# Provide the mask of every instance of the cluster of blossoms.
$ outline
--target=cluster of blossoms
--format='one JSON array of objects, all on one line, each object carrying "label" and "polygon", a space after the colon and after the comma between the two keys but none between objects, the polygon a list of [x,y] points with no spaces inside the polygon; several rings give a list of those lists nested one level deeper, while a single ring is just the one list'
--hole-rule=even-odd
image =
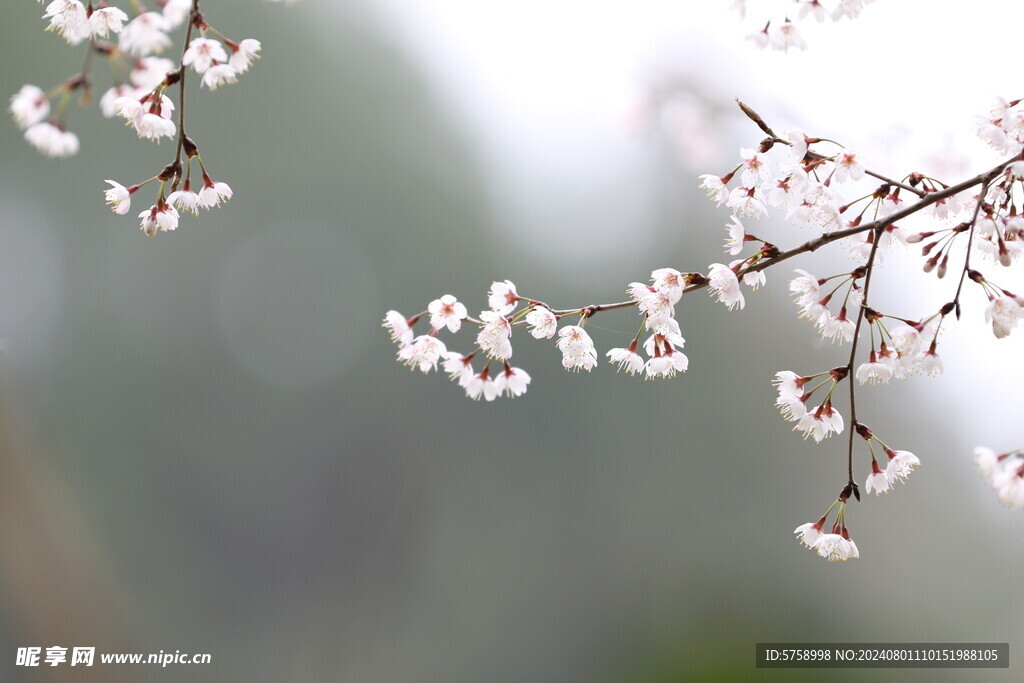
[{"label": "cluster of blossoms", "polygon": [[[859,557],[859,551],[845,523],[845,507],[851,495],[860,501],[860,493],[858,485],[852,481],[844,486],[838,498],[818,520],[800,525],[794,531],[801,543],[829,561],[842,561]],[[871,468],[865,479],[865,492],[879,495],[892,489],[894,484],[904,482],[920,461],[912,452],[893,450],[879,439],[864,425],[858,423],[855,427],[857,432],[868,444],[871,455]],[[877,442],[879,448],[886,457],[885,468],[880,466],[875,455],[873,442]],[[824,530],[831,512],[838,506],[836,519],[829,531]]]},{"label": "cluster of blossoms", "polygon": [[[531,378],[524,370],[512,367],[508,361],[513,356],[512,337],[514,328],[527,327],[530,336],[538,340],[556,338],[555,347],[561,354],[562,367],[571,372],[590,371],[597,367],[599,354],[592,338],[585,328],[587,320],[599,311],[635,306],[643,317],[643,323],[628,346],[612,348],[604,354],[611,364],[631,375],[642,375],[648,379],[672,377],[687,370],[688,358],[682,351],[685,342],[675,315],[675,306],[687,288],[709,287],[730,307],[742,299],[735,270],[721,264],[712,264],[710,278],[698,273],[684,273],[667,267],[652,271],[650,284],[634,282],[628,288],[631,299],[623,303],[558,311],[543,302],[520,296],[512,281],[494,282],[488,293],[488,309],[481,312],[477,318],[470,317],[466,307],[450,294],[431,301],[425,311],[408,318],[394,310],[388,311],[383,323],[398,346],[398,360],[425,373],[435,370],[439,364],[466,392],[470,398],[492,400],[503,394],[517,396],[525,392]],[[442,332],[457,333],[465,321],[476,327],[475,349],[467,354],[448,350],[439,337]],[[429,319],[429,331],[417,336],[413,328],[423,319]],[[472,363],[479,354],[487,361],[478,372]],[[561,319],[578,317],[576,324],[560,325]],[[492,361],[500,369],[492,372]]]},{"label": "cluster of blossoms", "polygon": [[[79,137],[67,129],[68,107],[77,92],[82,105],[90,103],[93,93],[92,64],[100,56],[108,62],[114,83],[99,98],[99,109],[106,118],[120,117],[140,138],[157,142],[165,138],[176,139],[175,158],[162,171],[147,180],[128,186],[109,180],[105,198],[116,214],[128,213],[133,195],[145,185],[160,180],[155,202],[139,215],[142,231],[148,236],[178,228],[179,210],[197,214],[199,210],[216,207],[234,194],[226,183],[214,180],[207,171],[195,142],[185,133],[185,115],[182,105],[188,68],[201,77],[202,86],[212,91],[223,85],[236,82],[260,55],[262,45],[257,39],[232,40],[209,24],[199,7],[199,0],[154,0],[158,7],[151,10],[136,0],[131,3],[134,16],[104,1],[84,4],[79,0],[53,0],[46,7],[47,30],[57,33],[73,46],[87,41],[83,70],[48,91],[26,84],[10,100],[10,110],[16,124],[24,130],[26,140],[47,157],[69,157],[80,150]],[[179,64],[160,56],[173,42],[169,33],[184,26],[184,48]],[[192,186],[193,160],[202,182]],[[179,86],[178,109],[172,99],[171,86]]]},{"label": "cluster of blossoms", "polygon": [[[777,405],[786,420],[795,423],[795,429],[819,442],[844,430],[844,418],[833,402],[836,387],[849,379],[853,430],[849,435],[849,490],[859,499],[859,489],[853,479],[853,439],[856,433],[868,441],[871,467],[864,482],[867,492],[887,492],[896,481],[903,481],[919,460],[910,452],[892,450],[856,419],[853,384],[884,384],[919,373],[940,376],[944,366],[937,351],[940,330],[950,314],[960,315],[963,283],[975,282],[989,300],[984,314],[997,338],[1006,337],[1024,316],[1024,299],[996,284],[970,265],[973,254],[1007,266],[1014,262],[1024,225],[1017,208],[1024,165],[1020,145],[1001,149],[1015,156],[960,188],[916,172],[895,181],[868,170],[857,153],[834,142],[793,131],[778,137],[757,114],[741,104],[745,113],[768,135],[756,149],[741,149],[739,164],[726,175],[702,175],[701,185],[713,200],[735,212],[726,243],[738,255],[747,241],[759,241],[740,228],[739,218],[757,218],[778,208],[792,224],[815,227],[825,232],[796,251],[811,251],[826,243],[842,238],[851,257],[862,262],[855,269],[821,278],[799,269],[789,286],[801,317],[810,320],[824,338],[852,344],[848,362],[830,370],[805,375],[787,371],[776,373]],[[869,305],[867,297],[872,269],[892,244],[922,244],[922,270],[942,278],[946,276],[954,243],[967,248],[954,299],[917,320],[876,310]],[[796,529],[804,542],[832,561],[859,555],[840,519],[832,534],[823,534],[824,517],[817,523]],[[1002,102],[988,125],[1014,130],[1017,103]],[[918,213],[931,219],[929,229],[913,232],[898,225]],[[887,459],[880,466],[871,445],[878,444]],[[787,151],[780,160],[770,158],[769,153],[780,146]],[[879,180],[881,185],[863,187]]]},{"label": "cluster of blossoms", "polygon": [[[436,370],[439,362],[443,369],[471,398],[492,401],[502,395],[513,397],[524,394],[532,378],[524,370],[512,367],[506,360],[513,354],[509,340],[511,328],[506,318],[493,310],[482,313],[481,318],[488,318],[478,336],[479,350],[485,350],[488,358],[501,361],[500,369],[492,373],[489,360],[479,373],[472,367],[477,351],[465,355],[448,349],[438,337],[442,330],[457,334],[468,315],[466,307],[453,296],[445,295],[429,303],[426,311],[408,319],[396,311],[388,311],[384,323],[398,347],[398,359],[412,368],[419,368],[424,374]],[[420,319],[429,315],[429,333],[416,336],[413,329]],[[502,295],[499,283],[495,283],[491,298]]]},{"label": "cluster of blossoms", "polygon": [[[851,496],[860,501],[862,492],[854,476],[854,446],[857,435],[867,444],[864,491],[878,495],[905,481],[920,461],[913,453],[888,446],[858,418],[855,397],[857,385],[882,385],[918,374],[937,376],[944,371],[938,348],[944,323],[960,316],[965,283],[974,283],[989,301],[984,313],[997,338],[1005,337],[1024,319],[1024,299],[996,284],[970,264],[972,255],[1006,266],[1014,262],[1024,225],[1018,207],[1024,187],[1024,144],[1008,148],[1013,155],[985,173],[952,186],[916,171],[896,180],[869,169],[859,153],[836,142],[794,130],[779,136],[753,110],[740,103],[741,109],[767,136],[755,147],[741,149],[737,165],[724,175],[704,174],[699,183],[714,201],[732,211],[724,241],[729,263],[712,263],[704,274],[660,267],[651,273],[650,282],[629,284],[627,301],[563,310],[518,294],[512,282],[494,282],[488,295],[489,308],[474,320],[452,296],[441,297],[411,320],[391,310],[385,322],[399,346],[398,359],[427,373],[439,364],[474,398],[522,394],[530,377],[510,364],[513,328],[526,325],[535,339],[555,338],[565,369],[590,371],[597,365],[598,351],[583,325],[598,312],[635,307],[643,322],[629,345],[604,354],[622,370],[649,378],[670,377],[688,369],[676,307],[684,294],[705,288],[730,311],[745,308],[745,288],[755,290],[765,283],[764,270],[790,258],[839,241],[857,266],[822,278],[800,269],[788,284],[800,317],[809,320],[822,337],[850,347],[840,365],[817,373],[778,372],[775,377],[777,407],[796,430],[818,442],[846,432],[846,481],[836,502],[819,520],[796,529],[801,540],[831,562],[860,556],[845,524],[846,506]],[[963,245],[963,261],[953,299],[936,309],[910,315],[879,311],[868,302],[873,270],[891,248],[922,243],[922,271],[944,278],[948,272],[952,245]],[[815,229],[815,237],[785,252],[751,232],[751,221],[776,210],[798,227]],[[983,465],[1003,499],[1024,507],[1024,457],[1013,453]],[[467,355],[451,352],[437,338],[444,328],[456,333],[464,321],[477,327],[476,350]],[[990,124],[1016,131],[1017,101],[1006,103]],[[415,338],[412,327],[429,312],[431,330]],[[849,414],[845,419],[837,404],[847,389]],[[489,360],[479,372],[472,365],[478,354]],[[579,316],[577,323],[558,327],[565,316]],[[826,534],[826,521],[837,507],[836,518]],[[491,363],[501,364],[493,377]]]},{"label": "cluster of blossoms", "polygon": [[1016,511],[1024,507],[1024,450],[1019,450],[998,454],[990,448],[978,446],[974,452],[974,461],[978,469],[987,482],[997,493],[999,501]]},{"label": "cluster of blossoms", "polygon": [[[770,48],[785,52],[792,48],[803,50],[807,47],[794,19],[798,21],[811,18],[820,23],[828,21],[838,21],[844,18],[856,18],[865,6],[875,0],[794,0],[785,0],[786,10],[781,14],[766,21],[761,29],[751,34],[748,38],[760,48]],[[750,0],[733,0],[732,6],[742,19],[746,17]]]}]

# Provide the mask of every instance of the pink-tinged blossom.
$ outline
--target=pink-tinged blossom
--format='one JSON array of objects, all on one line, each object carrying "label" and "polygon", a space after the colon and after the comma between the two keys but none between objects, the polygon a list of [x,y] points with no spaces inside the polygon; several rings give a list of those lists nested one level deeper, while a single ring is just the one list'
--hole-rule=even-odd
[{"label": "pink-tinged blossom", "polygon": [[63,158],[75,155],[79,150],[80,145],[78,137],[73,133],[62,129],[48,122],[42,122],[29,127],[25,132],[25,139],[43,155],[56,158]]},{"label": "pink-tinged blossom", "polygon": [[9,108],[16,124],[23,129],[33,126],[45,120],[50,115],[50,104],[45,92],[36,86],[25,84],[16,94],[11,97]]},{"label": "pink-tinged blossom", "polygon": [[199,195],[189,189],[189,184],[187,181],[184,189],[172,192],[168,197],[168,202],[181,211],[186,211],[194,215],[198,215],[199,211]]},{"label": "pink-tinged blossom", "polygon": [[819,0],[801,0],[799,8],[798,19],[802,19],[809,15],[813,17],[819,23],[824,22],[829,16],[826,9]]},{"label": "pink-tinged blossom", "polygon": [[851,538],[850,540],[844,529],[846,536],[836,533],[824,534],[815,540],[811,547],[818,552],[819,555],[830,562],[837,561],[844,561],[851,558],[859,558],[859,551]]},{"label": "pink-tinged blossom", "polygon": [[824,518],[813,523],[806,523],[797,527],[793,533],[796,534],[798,539],[806,548],[811,549],[815,543],[823,534],[822,528],[824,523]]},{"label": "pink-tinged blossom", "polygon": [[481,373],[472,377],[465,385],[467,396],[474,400],[478,400],[482,397],[487,401],[493,401],[501,394],[496,383],[489,375],[489,366],[486,366]]},{"label": "pink-tinged blossom", "polygon": [[654,356],[645,363],[646,379],[654,379],[660,377],[671,378],[678,372],[685,372],[688,368],[688,359],[686,355],[669,345],[664,345],[664,352],[661,346],[656,345],[654,349]]},{"label": "pink-tinged blossom", "polygon": [[645,366],[645,361],[635,350],[635,342],[628,348],[613,348],[606,353],[610,363],[615,364],[618,370],[624,370],[631,375],[637,374],[643,371]]},{"label": "pink-tinged blossom", "polygon": [[122,98],[116,101],[116,110],[119,116],[126,120],[126,125],[134,127],[140,138],[158,141],[164,137],[173,137],[176,133],[176,125],[172,119],[174,108],[173,102],[164,95],[152,95],[146,94],[142,100],[131,97]]},{"label": "pink-tinged blossom", "polygon": [[581,369],[591,371],[597,364],[597,354],[593,341],[589,335],[581,326],[572,325],[560,328],[558,332],[559,338],[555,345],[563,354],[562,365],[568,370],[577,371]]},{"label": "pink-tinged blossom", "polygon": [[742,162],[741,166],[742,170],[740,180],[742,184],[747,187],[756,187],[771,179],[772,175],[771,169],[768,163],[767,157],[750,148],[742,148],[740,151]]},{"label": "pink-tinged blossom", "polygon": [[894,347],[900,356],[908,356],[915,359],[920,355],[923,345],[921,332],[916,328],[904,324],[896,327],[890,330],[891,340]]},{"label": "pink-tinged blossom", "polygon": [[174,231],[178,227],[179,219],[179,215],[176,209],[165,201],[162,198],[157,204],[139,214],[139,217],[141,221],[140,228],[146,236],[153,237],[160,231]]},{"label": "pink-tinged blossom", "polygon": [[526,322],[532,329],[528,332],[536,339],[551,339],[557,331],[557,324],[558,318],[548,308],[541,306],[535,306],[525,317]]},{"label": "pink-tinged blossom", "polygon": [[199,37],[192,39],[182,58],[182,64],[193,68],[196,73],[204,74],[216,64],[228,62],[228,55],[221,42],[213,39]]},{"label": "pink-tinged blossom", "polygon": [[699,187],[707,191],[707,196],[717,203],[720,206],[726,203],[729,198],[729,189],[721,177],[710,174],[700,175],[701,182]]},{"label": "pink-tinged blossom", "polygon": [[908,451],[885,449],[888,457],[888,463],[886,469],[886,475],[891,483],[904,482],[916,466],[920,465],[919,457]]},{"label": "pink-tinged blossom", "polygon": [[865,491],[868,495],[873,492],[878,495],[891,489],[890,480],[886,472],[879,467],[877,461],[872,460],[872,469],[865,479]]},{"label": "pink-tinged blossom", "polygon": [[117,115],[117,101],[123,98],[128,98],[137,100],[138,95],[133,87],[124,84],[113,86],[104,92],[99,101],[100,110],[103,116],[107,118],[111,118]]},{"label": "pink-tinged blossom", "polygon": [[987,478],[996,468],[1000,462],[1000,458],[991,448],[980,446],[974,449],[973,459],[977,468],[982,475]]},{"label": "pink-tinged blossom", "polygon": [[89,35],[88,19],[85,7],[79,0],[54,0],[47,7],[43,18],[51,20],[46,30],[56,32],[60,35],[70,44],[78,44]]},{"label": "pink-tinged blossom", "polygon": [[507,280],[503,282],[493,282],[488,294],[488,305],[491,310],[501,315],[506,315],[514,310],[519,299],[515,286],[511,281]]},{"label": "pink-tinged blossom", "polygon": [[[766,276],[763,270],[761,271],[752,271],[744,273],[742,278],[743,284],[747,285],[754,291],[765,285],[766,281]],[[733,267],[736,263],[731,263],[729,267]]]},{"label": "pink-tinged blossom", "polygon": [[665,340],[677,347],[682,347],[684,343],[678,321],[672,317],[654,318],[648,317],[645,321],[645,327],[655,335],[660,336]]},{"label": "pink-tinged blossom", "polygon": [[477,337],[477,344],[489,358],[502,361],[506,360],[512,356],[512,347],[510,341],[510,337],[512,330],[510,322],[500,314],[494,311],[484,311],[479,316],[481,321],[485,323]]},{"label": "pink-tinged blossom", "polygon": [[920,366],[922,371],[932,376],[938,376],[942,374],[944,369],[942,361],[934,349],[935,348],[931,348],[923,354],[920,359]]},{"label": "pink-tinged blossom", "polygon": [[235,69],[227,63],[214,65],[207,70],[203,75],[201,84],[213,92],[224,85],[233,84],[237,82],[237,73]]},{"label": "pink-tinged blossom", "polygon": [[798,269],[794,271],[799,275],[789,282],[789,289],[797,303],[802,308],[806,308],[820,299],[820,287],[818,279],[811,274],[803,270]]},{"label": "pink-tinged blossom", "polygon": [[448,352],[444,343],[436,337],[429,335],[421,335],[413,340],[410,344],[400,348],[397,355],[402,362],[412,368],[419,368],[424,374],[436,369],[438,361]]},{"label": "pink-tinged blossom", "polygon": [[412,327],[416,319],[408,320],[396,310],[388,310],[382,325],[388,330],[391,340],[401,348],[412,342],[414,334]]},{"label": "pink-tinged blossom", "polygon": [[845,341],[849,342],[853,340],[854,333],[856,328],[854,322],[847,317],[845,309],[842,309],[838,315],[821,320],[821,326],[820,330],[822,335],[825,339],[830,339],[834,342]]},{"label": "pink-tinged blossom", "polygon": [[985,319],[987,323],[991,324],[995,337],[1000,339],[1008,336],[1024,317],[1024,310],[1018,302],[1012,297],[1004,295],[991,299],[985,311]]},{"label": "pink-tinged blossom", "polygon": [[887,384],[893,376],[893,370],[891,366],[879,360],[875,352],[872,351],[869,360],[858,367],[856,374],[857,381],[861,384]]},{"label": "pink-tinged blossom", "polygon": [[803,394],[803,387],[810,378],[804,378],[791,371],[780,371],[775,374],[773,382],[776,386],[776,390],[780,396],[798,396]]},{"label": "pink-tinged blossom", "polygon": [[649,320],[659,320],[667,318],[672,318],[675,314],[673,296],[667,291],[660,290],[640,283],[632,283],[628,291],[633,299],[637,304],[638,310],[646,315]]},{"label": "pink-tinged blossom", "polygon": [[795,48],[801,50],[805,50],[807,46],[806,42],[802,37],[795,24],[787,19],[783,23],[770,26],[767,31],[769,43],[773,49],[786,52],[791,48]]},{"label": "pink-tinged blossom", "polygon": [[134,67],[129,75],[130,82],[140,91],[139,97],[150,92],[160,85],[171,71],[175,69],[175,65],[170,60],[159,57],[146,57],[136,61]]},{"label": "pink-tinged blossom", "polygon": [[660,293],[664,294],[672,305],[678,302],[682,295],[686,284],[683,274],[678,270],[671,268],[659,268],[651,272],[652,287]]},{"label": "pink-tinged blossom", "polygon": [[762,191],[758,188],[738,187],[730,192],[727,202],[727,206],[734,211],[737,216],[741,217],[759,217],[767,214],[767,210],[765,204],[765,197]]},{"label": "pink-tinged blossom", "polygon": [[232,52],[228,61],[229,65],[239,74],[246,73],[249,69],[254,61],[259,58],[262,47],[260,41],[253,39],[244,39],[236,45],[231,46]]},{"label": "pink-tinged blossom", "polygon": [[198,194],[198,203],[201,208],[210,209],[216,207],[233,196],[233,191],[227,183],[215,181],[208,177],[204,177],[204,185]]},{"label": "pink-tinged blossom", "polygon": [[510,367],[506,362],[503,369],[494,380],[495,389],[498,394],[504,394],[511,397],[518,397],[525,393],[530,382],[531,378],[527,372],[519,368]]},{"label": "pink-tinged blossom", "polygon": [[468,315],[467,308],[452,295],[448,294],[432,301],[428,306],[428,311],[430,315],[430,323],[432,327],[439,330],[446,327],[453,333],[459,332],[463,319]]},{"label": "pink-tinged blossom", "polygon": [[738,279],[734,271],[724,264],[717,263],[709,265],[709,276],[711,293],[730,310],[744,308],[745,304],[744,297],[740,289]]},{"label": "pink-tinged blossom", "polygon": [[122,215],[127,214],[130,209],[131,199],[133,188],[128,188],[112,180],[105,180],[111,187],[104,191],[106,203],[110,205],[112,210],[115,214]]},{"label": "pink-tinged blossom", "polygon": [[109,6],[94,10],[88,20],[88,29],[91,37],[98,38],[107,38],[110,33],[118,34],[122,31],[124,25],[128,20],[128,16],[120,8]]},{"label": "pink-tinged blossom", "polygon": [[845,182],[848,180],[856,181],[862,179],[865,174],[864,168],[859,162],[857,158],[857,153],[849,149],[843,149],[836,155],[835,162],[835,171],[833,175],[836,182]]},{"label": "pink-tinged blossom", "polygon": [[120,50],[135,57],[142,57],[160,53],[173,43],[166,33],[172,28],[170,21],[158,12],[146,12],[137,16],[128,23],[120,33],[119,46]]},{"label": "pink-tinged blossom", "polygon": [[448,351],[445,355],[445,359],[442,363],[442,369],[448,374],[450,379],[457,382],[459,386],[465,388],[468,382],[472,379],[475,374],[472,365],[472,359],[474,354],[464,355],[458,352]]},{"label": "pink-tinged blossom", "polygon": [[726,225],[727,235],[725,242],[725,249],[729,254],[734,256],[739,254],[743,249],[746,239],[746,232],[744,226],[736,216],[730,217],[731,223]]},{"label": "pink-tinged blossom", "polygon": [[818,443],[834,434],[841,434],[844,428],[844,422],[840,412],[832,407],[831,401],[826,401],[825,403],[807,412],[798,422],[795,429],[804,432],[804,438],[811,436]]},{"label": "pink-tinged blossom", "polygon": [[168,23],[170,28],[176,28],[185,22],[191,13],[192,0],[168,0],[163,8],[163,14]]},{"label": "pink-tinged blossom", "polygon": [[796,129],[791,129],[785,135],[786,140],[790,143],[789,150],[790,161],[797,165],[796,168],[800,168],[799,165],[803,160],[807,153],[809,144],[807,136],[803,131]]}]

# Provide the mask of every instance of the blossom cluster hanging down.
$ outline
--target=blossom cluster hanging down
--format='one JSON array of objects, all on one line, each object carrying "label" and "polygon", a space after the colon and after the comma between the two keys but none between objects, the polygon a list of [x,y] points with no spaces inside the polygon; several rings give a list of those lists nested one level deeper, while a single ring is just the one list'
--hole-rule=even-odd
[{"label": "blossom cluster hanging down", "polygon": [[[778,136],[755,111],[740,102],[741,111],[767,135],[758,144],[740,150],[738,163],[725,174],[704,174],[699,181],[712,200],[732,213],[724,231],[728,262],[711,264],[701,273],[658,267],[647,281],[627,285],[628,301],[558,310],[536,298],[520,295],[512,281],[494,282],[487,295],[488,308],[475,317],[452,295],[441,296],[412,318],[389,310],[384,323],[398,347],[398,360],[427,374],[441,366],[471,399],[523,395],[532,378],[525,370],[510,365],[516,327],[538,340],[552,340],[567,371],[592,371],[601,355],[620,370],[650,379],[673,377],[689,368],[676,307],[684,294],[704,289],[729,310],[743,309],[748,295],[765,284],[766,269],[838,241],[856,265],[822,277],[798,268],[787,287],[796,302],[796,314],[824,338],[849,347],[833,368],[781,370],[775,374],[776,406],[796,431],[818,443],[845,433],[844,478],[838,498],[817,521],[801,525],[795,532],[803,543],[830,561],[860,557],[847,525],[848,503],[866,493],[883,494],[906,482],[921,460],[913,453],[881,440],[857,413],[856,387],[867,384],[882,385],[919,375],[941,376],[940,335],[966,304],[975,305],[999,339],[1008,336],[1024,316],[1024,299],[997,284],[998,276],[982,272],[1013,265],[1021,253],[1024,191],[1024,113],[1019,101],[1002,101],[979,124],[977,133],[1004,156],[995,167],[954,185],[915,171],[894,179],[873,171],[858,152],[839,143],[793,130]],[[949,300],[935,310],[883,311],[870,302],[872,273],[887,252],[899,246],[918,251],[922,273],[942,279],[953,272]],[[600,352],[585,326],[599,312],[633,308],[642,318],[630,345]],[[1024,507],[1024,457],[1013,454],[985,461],[984,469],[1003,499]],[[778,212],[797,228],[812,229],[815,237],[785,251],[755,234],[754,220]],[[475,329],[475,347],[467,352],[450,350],[442,337],[467,327]],[[855,478],[855,468],[864,473],[863,486]]]},{"label": "blossom cluster hanging down", "polygon": [[[184,96],[189,68],[201,81],[201,86],[211,91],[236,82],[261,54],[262,44],[256,39],[233,40],[213,26],[200,9],[200,0],[153,0],[158,7],[150,9],[137,0],[130,2],[131,14],[106,1],[83,4],[80,0],[52,0],[45,7],[46,30],[56,33],[72,46],[86,44],[82,69],[48,91],[28,83],[10,98],[10,111],[16,124],[24,130],[25,139],[43,155],[58,158],[76,155],[82,146],[77,135],[68,129],[70,106],[76,95],[83,107],[93,101],[93,62],[104,59],[112,76],[112,85],[99,96],[99,110],[105,118],[119,118],[142,139],[158,143],[165,138],[175,141],[172,160],[152,177],[131,185],[109,180],[103,196],[116,214],[128,214],[135,194],[145,186],[156,183],[155,201],[139,214],[141,230],[148,236],[177,229],[181,211],[197,215],[200,209],[214,209],[233,195],[230,185],[211,176],[195,141],[187,135]],[[181,29],[184,34],[181,58],[177,64],[162,55],[173,45],[171,33]]]}]

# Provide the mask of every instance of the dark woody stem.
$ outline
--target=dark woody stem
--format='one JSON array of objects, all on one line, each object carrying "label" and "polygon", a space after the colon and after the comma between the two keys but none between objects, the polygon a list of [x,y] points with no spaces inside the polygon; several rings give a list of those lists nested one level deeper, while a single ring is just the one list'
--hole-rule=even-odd
[{"label": "dark woody stem", "polygon": [[857,488],[853,475],[853,444],[857,426],[856,405],[856,390],[855,365],[860,330],[864,319],[868,304],[868,295],[875,258],[884,227],[879,227],[873,234],[873,240],[868,259],[864,267],[866,272],[862,303],[858,315],[853,336],[850,356],[847,366],[850,391],[850,405],[851,415],[848,430],[848,484],[852,487]]},{"label": "dark woody stem", "polygon": [[953,301],[953,306],[958,320],[960,316],[960,306],[959,302],[961,293],[965,278],[970,268],[970,258],[974,235],[976,231],[976,224],[986,195],[992,178],[988,178],[983,181],[979,194],[974,213],[971,220],[964,266],[961,275]]},{"label": "dark woody stem", "polygon": [[[781,252],[773,258],[763,260],[758,263],[743,270],[741,274],[763,271],[784,261],[804,253],[813,252],[826,245],[841,239],[873,230],[877,231],[886,228],[900,220],[917,213],[937,202],[981,184],[987,184],[1004,170],[1009,164],[1021,159],[1022,155],[1017,155],[978,175],[936,192],[929,192],[918,201],[884,218],[845,229],[827,232],[792,249]],[[592,315],[597,312],[631,307],[637,305],[635,300],[613,303],[587,306]],[[708,287],[708,282],[689,286],[682,293],[688,293]],[[580,308],[561,310],[550,309],[555,315],[564,315],[580,311]]]},{"label": "dark woody stem", "polygon": [[172,189],[176,189],[181,180],[182,170],[182,157],[187,137],[185,127],[185,116],[186,104],[185,91],[187,68],[183,62],[185,53],[189,47],[195,25],[199,18],[199,0],[193,0],[189,16],[182,52],[182,59],[178,69],[179,92],[179,113],[178,136],[175,160],[173,166],[175,173]]}]

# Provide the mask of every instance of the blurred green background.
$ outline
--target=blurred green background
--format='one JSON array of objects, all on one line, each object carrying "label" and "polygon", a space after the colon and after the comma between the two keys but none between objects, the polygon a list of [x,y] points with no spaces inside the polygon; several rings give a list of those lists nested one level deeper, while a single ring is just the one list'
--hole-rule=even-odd
[{"label": "blurred green background", "polygon": [[[721,258],[721,226],[728,219],[695,189],[697,173],[726,169],[737,148],[759,139],[728,107],[744,81],[683,80],[687,97],[710,108],[721,143],[699,167],[680,158],[662,133],[623,138],[612,156],[581,143],[571,164],[527,139],[512,110],[481,128],[431,70],[383,4],[307,2],[288,8],[228,0],[207,5],[207,19],[233,37],[261,37],[265,56],[236,86],[191,96],[189,129],[214,175],[237,192],[225,208],[183,221],[177,233],[144,240],[133,217],[115,217],[101,204],[104,177],[131,184],[168,163],[173,148],[148,144],[93,110],[72,112],[70,127],[83,139],[80,156],[56,163],[36,156],[9,120],[0,129],[0,335],[5,341],[0,459],[0,680],[20,680],[670,683],[676,681],[1012,681],[1021,676],[1011,671],[760,671],[753,668],[755,643],[767,641],[871,642],[1010,641],[1013,662],[1024,639],[1015,586],[1021,561],[1020,518],[1001,508],[970,465],[970,449],[1017,409],[1017,379],[994,396],[971,357],[941,378],[864,391],[864,418],[884,439],[918,454],[925,463],[905,488],[849,509],[848,520],[863,559],[832,566],[797,545],[790,530],[821,515],[843,483],[845,443],[804,444],[776,414],[771,378],[775,370],[815,371],[842,363],[846,351],[820,343],[795,315],[780,271],[736,314],[694,295],[679,307],[691,370],[674,381],[644,382],[615,374],[605,363],[588,376],[563,373],[553,343],[518,339],[515,359],[534,379],[523,399],[473,404],[441,376],[412,375],[399,366],[379,322],[388,307],[411,314],[448,291],[479,311],[491,280],[510,278],[523,293],[564,307],[622,299],[624,285],[665,264],[693,271]],[[35,2],[8,7],[0,31],[0,93],[14,93],[25,81],[48,87],[74,71],[82,54],[42,31]],[[56,644],[119,652],[210,652],[211,666],[99,667],[91,672],[15,668],[17,646]],[[589,328],[601,349],[624,345],[638,324],[630,312],[596,316]],[[806,239],[774,225],[780,245]],[[897,302],[900,273],[882,271]],[[530,165],[506,162],[514,154],[533,155]],[[792,105],[770,101],[779,117]]]}]

